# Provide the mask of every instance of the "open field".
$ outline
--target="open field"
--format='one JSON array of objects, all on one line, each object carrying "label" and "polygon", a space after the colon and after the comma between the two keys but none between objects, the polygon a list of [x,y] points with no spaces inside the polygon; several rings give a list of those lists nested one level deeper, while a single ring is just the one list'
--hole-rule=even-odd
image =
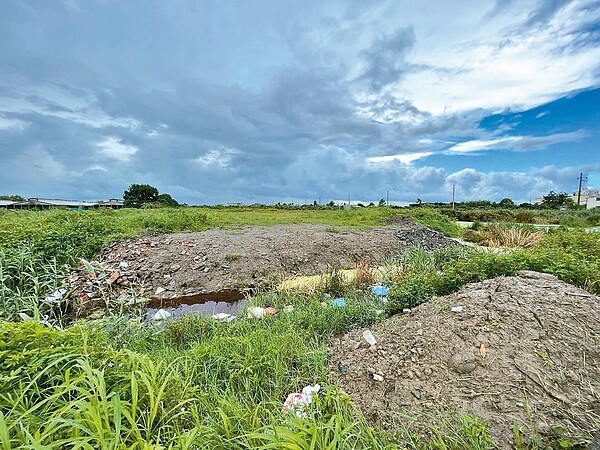
[{"label": "open field", "polygon": [[[586,367],[599,367],[600,329],[591,309],[598,305],[600,289],[600,238],[596,233],[562,229],[543,232],[530,247],[499,251],[477,251],[459,247],[428,251],[396,243],[376,230],[401,230],[398,213],[409,215],[415,221],[455,237],[461,232],[456,224],[434,210],[377,208],[345,210],[312,210],[183,208],[170,210],[0,212],[0,417],[1,448],[232,448],[345,449],[353,448],[470,449],[515,448],[583,448],[600,422],[600,401],[597,375]],[[107,282],[112,271],[79,259],[93,260],[107,244],[130,245],[140,233],[151,249],[153,240],[190,242],[174,252],[157,251],[154,257],[168,266],[209,245],[202,234],[170,236],[156,233],[200,232],[217,227],[233,241],[221,253],[230,270],[243,271],[244,258],[252,259],[252,246],[241,225],[303,224],[284,237],[291,251],[302,247],[310,230],[320,229],[317,241],[339,249],[340,261],[364,238],[383,260],[368,261],[366,252],[344,264],[355,264],[356,276],[348,279],[332,266],[310,293],[264,290],[249,298],[247,307],[272,307],[280,312],[260,319],[246,318],[243,309],[230,324],[191,314],[165,324],[146,324],[136,302],[125,304],[135,294],[111,296],[117,288]],[[525,333],[510,353],[529,362],[525,372],[511,371],[511,381],[524,398],[501,397],[507,405],[503,422],[495,422],[484,390],[478,408],[470,408],[451,395],[435,396],[423,375],[429,366],[438,377],[445,373],[446,353],[452,356],[451,344],[475,348],[481,361],[468,376],[468,386],[477,395],[480,379],[487,379],[486,393],[496,392],[494,361],[503,354],[502,342],[510,340],[509,327],[526,331],[538,326],[535,317],[540,321],[536,346]],[[62,314],[70,309],[68,294],[49,299],[73,274],[107,288],[101,291],[102,309],[95,319],[70,321]],[[500,276],[515,276],[520,269],[546,272],[573,286],[531,275],[529,298],[521,291],[509,292],[510,280],[486,297],[470,284]],[[491,312],[493,297],[503,314],[472,316],[477,328],[488,327],[486,340],[474,344],[467,310],[462,320],[438,322],[454,303]],[[286,396],[316,382],[322,385],[319,393],[301,417],[280,411]],[[417,360],[403,359],[412,369],[387,371],[381,385],[366,366],[378,372],[378,363],[410,348],[422,348]],[[364,405],[364,393],[374,391],[380,400],[392,396],[389,385],[394,384],[394,399],[408,393],[411,405],[378,403],[379,415]],[[307,254],[306,273],[323,271],[318,250]],[[372,294],[369,287],[378,278],[389,287],[387,302]],[[369,348],[358,333],[370,326],[382,343]],[[419,331],[428,328],[441,339],[435,344],[427,340],[417,346]],[[565,397],[574,406],[561,416],[546,413],[564,404]],[[562,297],[531,294],[556,285]],[[359,342],[359,346],[335,350],[335,340]],[[343,295],[346,307],[332,307],[331,298]],[[562,350],[563,341],[578,351],[576,358]],[[509,357],[496,367],[513,367]],[[259,246],[254,265],[262,266]],[[412,329],[398,332],[399,321]],[[234,251],[236,235],[243,251]],[[395,315],[410,307],[410,315]],[[579,404],[570,396],[579,393]],[[454,338],[443,340],[446,331]],[[352,392],[359,385],[363,393]]]}]

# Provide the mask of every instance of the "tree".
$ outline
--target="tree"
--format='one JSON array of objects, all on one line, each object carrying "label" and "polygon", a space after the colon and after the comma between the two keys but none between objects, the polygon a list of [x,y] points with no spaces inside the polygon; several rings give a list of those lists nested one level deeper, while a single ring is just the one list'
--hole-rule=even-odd
[{"label": "tree", "polygon": [[556,193],[554,191],[550,191],[548,194],[543,197],[542,205],[549,208],[559,208],[568,205],[570,200],[568,194],[564,192]]},{"label": "tree", "polygon": [[384,199],[382,197],[378,203],[378,207],[381,207],[386,206],[386,203]]},{"label": "tree", "polygon": [[22,202],[27,200],[19,195],[0,195],[0,200],[4,200],[16,202]]},{"label": "tree", "polygon": [[512,208],[516,206],[515,202],[509,198],[504,198],[499,202],[499,206],[505,208]]},{"label": "tree", "polygon": [[123,197],[124,201],[124,207],[141,208],[146,203],[152,203],[156,202],[159,193],[156,188],[147,184],[132,184],[124,193]]},{"label": "tree", "polygon": [[179,206],[179,204],[176,200],[172,198],[170,194],[164,193],[160,194],[156,197],[156,203],[169,207],[175,207]]}]

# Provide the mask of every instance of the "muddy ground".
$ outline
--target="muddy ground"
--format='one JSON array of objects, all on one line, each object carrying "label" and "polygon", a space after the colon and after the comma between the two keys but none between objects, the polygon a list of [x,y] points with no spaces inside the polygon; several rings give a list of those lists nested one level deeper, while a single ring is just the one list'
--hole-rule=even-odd
[{"label": "muddy ground", "polygon": [[102,265],[101,274],[95,278],[87,276],[84,269],[73,277],[73,295],[79,298],[84,306],[103,296],[128,295],[133,291],[142,297],[170,298],[225,290],[268,287],[294,276],[321,274],[330,268],[353,269],[358,261],[378,265],[414,244],[424,245],[428,249],[458,244],[440,233],[416,224],[406,218],[400,218],[386,226],[362,230],[321,225],[303,224],[264,226],[249,226],[225,229],[217,228],[201,232],[157,235],[119,241],[106,248],[95,260]]},{"label": "muddy ground", "polygon": [[[331,375],[350,395],[370,421],[391,429],[403,421],[401,413],[415,414],[452,407],[490,421],[491,434],[505,448],[514,448],[512,427],[515,423],[524,430],[538,431],[543,437],[556,440],[558,427],[572,437],[574,443],[590,441],[592,431],[600,427],[600,298],[560,281],[551,275],[523,271],[516,277],[504,277],[467,285],[458,293],[434,299],[414,309],[409,314],[393,316],[370,328],[378,343],[370,348],[359,331],[334,340],[330,349]],[[462,312],[451,312],[454,306],[462,306]]]}]

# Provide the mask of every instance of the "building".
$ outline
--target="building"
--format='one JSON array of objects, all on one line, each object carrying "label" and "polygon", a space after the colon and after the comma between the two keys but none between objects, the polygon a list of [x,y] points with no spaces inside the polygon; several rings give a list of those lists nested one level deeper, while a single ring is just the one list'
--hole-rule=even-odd
[{"label": "building", "polygon": [[586,209],[590,209],[595,208],[600,206],[600,196],[597,196],[593,197],[588,197],[586,203]]},{"label": "building", "polygon": [[102,201],[98,202],[98,207],[102,207],[115,209],[119,209],[123,207],[125,203],[121,200],[115,199],[110,199],[107,201]]},{"label": "building", "polygon": [[123,201],[116,199],[111,199],[107,201],[93,202],[88,201],[70,200],[51,199],[33,198],[29,198],[27,201],[23,202],[0,201],[0,208],[13,209],[41,209],[66,208],[76,210],[83,210],[94,209],[102,207],[117,209],[123,207]]}]

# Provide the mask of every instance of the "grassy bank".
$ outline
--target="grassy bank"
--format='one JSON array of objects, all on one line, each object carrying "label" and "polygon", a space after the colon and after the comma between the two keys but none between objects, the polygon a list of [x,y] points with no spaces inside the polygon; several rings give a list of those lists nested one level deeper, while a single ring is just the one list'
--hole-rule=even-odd
[{"label": "grassy bank", "polygon": [[[245,318],[226,324],[190,315],[161,327],[146,326],[137,318],[117,316],[76,324],[61,331],[33,322],[0,321],[0,442],[1,448],[204,449],[286,448],[291,449],[492,449],[485,422],[462,415],[441,417],[425,425],[432,432],[422,435],[422,426],[387,434],[369,425],[344,393],[328,380],[328,341],[336,334],[368,325],[384,317],[376,312],[384,308],[389,313],[424,302],[432,296],[457,291],[463,284],[526,269],[545,271],[596,293],[600,292],[600,241],[596,234],[559,230],[545,234],[533,247],[501,253],[459,250],[442,250],[430,255],[416,248],[386,265],[385,278],[392,290],[385,306],[358,285],[343,287],[347,308],[332,308],[328,299],[318,292],[308,295],[286,293],[261,295],[253,299],[253,305],[283,307],[291,305],[294,309],[258,320]],[[186,208],[177,210],[136,210],[113,212],[78,212],[56,211],[1,214],[3,239],[0,248],[3,313],[18,321],[27,299],[34,303],[53,291],[75,257],[90,255],[107,241],[147,230],[177,231],[243,224],[315,222],[338,226],[376,226],[398,210],[376,208],[346,211],[303,211],[209,210]],[[303,417],[280,411],[287,395],[317,382],[324,387]],[[426,209],[411,213],[417,219],[442,229],[449,226],[446,218]],[[517,431],[519,449],[543,449],[532,430]],[[572,445],[565,437],[555,447]]]}]

